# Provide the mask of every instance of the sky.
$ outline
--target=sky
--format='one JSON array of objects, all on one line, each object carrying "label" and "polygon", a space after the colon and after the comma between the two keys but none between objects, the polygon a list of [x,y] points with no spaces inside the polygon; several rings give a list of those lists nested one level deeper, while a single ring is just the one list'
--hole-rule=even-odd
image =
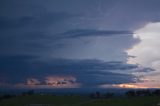
[{"label": "sky", "polygon": [[145,88],[160,88],[160,41],[160,0],[0,0],[0,88],[8,89],[9,88],[16,88],[20,89],[27,88],[49,88],[53,89],[68,88]]}]

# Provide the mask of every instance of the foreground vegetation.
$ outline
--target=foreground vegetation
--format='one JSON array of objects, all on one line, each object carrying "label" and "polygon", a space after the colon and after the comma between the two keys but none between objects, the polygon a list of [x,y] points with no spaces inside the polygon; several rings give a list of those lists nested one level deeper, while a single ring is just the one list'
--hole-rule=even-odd
[{"label": "foreground vegetation", "polygon": [[0,102],[0,106],[23,106],[29,104],[53,104],[53,106],[60,106],[66,104],[71,105],[69,104],[74,104],[82,102],[87,101],[90,99],[86,97],[85,98],[77,96],[60,96],[44,95],[32,95],[30,96],[19,96],[8,99],[5,99]]},{"label": "foreground vegetation", "polygon": [[148,96],[138,97],[120,98],[110,98],[106,99],[102,98],[98,99],[92,99],[88,97],[76,96],[61,96],[43,95],[32,95],[28,96],[17,96],[9,99],[5,99],[0,101],[0,106],[26,106],[28,104],[50,104],[50,106],[158,106],[158,105],[160,102],[160,96]]},{"label": "foreground vegetation", "polygon": [[[160,101],[160,97],[156,96],[148,96],[146,97],[140,97],[124,98],[119,98],[115,99],[117,98],[107,99],[103,99],[94,101],[90,103],[83,104],[83,105],[84,106],[159,106],[160,104],[159,105]],[[82,105],[75,105],[78,106],[82,106]]]}]

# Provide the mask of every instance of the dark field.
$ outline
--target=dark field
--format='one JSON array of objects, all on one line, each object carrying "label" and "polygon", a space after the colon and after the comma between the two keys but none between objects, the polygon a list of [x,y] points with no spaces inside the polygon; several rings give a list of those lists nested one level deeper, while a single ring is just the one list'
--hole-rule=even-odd
[{"label": "dark field", "polygon": [[[49,106],[158,106],[158,105],[160,102],[160,96],[152,96],[140,97],[122,98],[118,97],[120,98],[101,99],[90,99],[89,97],[75,96],[61,96],[43,95],[33,95],[31,96],[19,96],[8,99],[5,99],[0,101],[0,106],[29,106],[29,104],[35,104],[31,106],[44,106],[41,104],[49,104]],[[36,104],[40,104],[41,105],[36,105]]]}]

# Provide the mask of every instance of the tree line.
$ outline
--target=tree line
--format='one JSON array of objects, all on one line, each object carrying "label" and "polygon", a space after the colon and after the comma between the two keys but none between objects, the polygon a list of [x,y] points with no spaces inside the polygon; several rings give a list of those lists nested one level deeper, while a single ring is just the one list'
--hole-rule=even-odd
[{"label": "tree line", "polygon": [[[136,97],[141,96],[160,96],[160,89],[152,90],[146,89],[142,89],[140,90],[129,90],[125,92],[124,96],[127,97],[135,97],[138,96]],[[92,93],[89,95],[91,96],[89,97],[94,99],[95,97],[95,99],[102,98],[111,98],[116,97],[115,93],[111,92],[106,93],[94,92],[96,93]]]},{"label": "tree line", "polygon": [[160,96],[160,89],[152,90],[145,89],[147,90],[144,89],[142,90],[130,90],[126,92],[126,96],[129,97],[142,96],[150,96],[155,95],[156,96]]},{"label": "tree line", "polygon": [[[126,91],[125,95],[124,93],[125,97],[131,97],[146,96],[160,96],[160,89],[152,90],[146,89],[142,89],[140,90],[130,90]],[[111,92],[103,93],[101,93],[97,91],[98,92],[92,93],[88,96],[93,99],[110,98],[117,97],[115,93]],[[35,95],[35,94],[34,90],[30,90],[26,92],[23,92],[19,95],[13,95],[9,94],[1,95],[0,97],[0,101],[4,99],[8,99],[18,96],[22,95],[20,96],[28,96]],[[48,94],[43,93],[46,95],[51,95],[55,96],[57,95],[50,93],[51,94],[46,93]],[[74,96],[72,95],[74,94],[70,95],[70,96]]]}]

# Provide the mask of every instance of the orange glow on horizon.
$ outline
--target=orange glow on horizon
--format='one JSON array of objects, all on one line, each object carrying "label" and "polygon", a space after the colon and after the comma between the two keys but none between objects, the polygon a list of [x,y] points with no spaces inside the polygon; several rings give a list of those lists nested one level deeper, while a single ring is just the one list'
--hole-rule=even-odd
[{"label": "orange glow on horizon", "polygon": [[128,88],[141,89],[146,89],[150,87],[144,86],[140,85],[142,86],[134,84],[120,84],[118,85],[113,85],[120,88]]},{"label": "orange glow on horizon", "polygon": [[112,85],[108,84],[101,85],[98,87],[103,88],[125,88],[138,89],[143,89],[156,88],[160,88],[160,86],[148,84],[142,83],[126,83],[124,84],[110,84]]}]

